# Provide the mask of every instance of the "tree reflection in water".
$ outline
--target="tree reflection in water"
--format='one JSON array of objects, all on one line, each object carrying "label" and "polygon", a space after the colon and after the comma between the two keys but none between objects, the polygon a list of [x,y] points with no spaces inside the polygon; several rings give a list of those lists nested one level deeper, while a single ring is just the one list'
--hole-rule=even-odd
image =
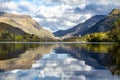
[{"label": "tree reflection in water", "polygon": [[[0,61],[0,71],[1,71],[0,75],[0,79],[5,80],[19,80],[23,79],[30,80],[63,80],[61,79],[66,80],[99,80],[118,80],[119,77],[115,75],[119,75],[120,70],[119,69],[120,64],[119,61],[119,46],[117,46],[113,44],[2,44],[4,45],[0,45],[0,56],[1,54]],[[4,71],[6,72],[1,72]]]},{"label": "tree reflection in water", "polygon": [[93,51],[101,54],[105,54],[104,57],[105,58],[101,58],[104,60],[99,60],[99,57],[101,56],[99,56],[95,59],[99,61],[98,62],[102,63],[102,65],[103,65],[109,69],[112,73],[113,75],[117,75],[120,76],[120,45],[116,44],[108,44],[110,45],[102,44],[94,44],[90,45],[92,44],[88,44],[83,46],[81,46],[90,51]]},{"label": "tree reflection in water", "polygon": [[50,53],[50,52],[54,47],[54,45],[37,44],[21,44],[17,43],[19,44],[15,44],[9,43],[11,44],[4,43],[6,44],[0,44],[0,72],[11,70],[18,69],[30,69],[33,63],[37,60],[41,58],[43,54],[45,54]]},{"label": "tree reflection in water", "polygon": [[120,45],[114,45],[112,49],[111,47],[109,50],[110,54],[112,57],[113,63],[111,63],[110,67],[109,67],[113,75],[117,75],[120,76]]},{"label": "tree reflection in water", "polygon": [[[84,59],[88,65],[92,66],[96,68],[102,68],[99,66],[101,65],[105,67],[106,68],[107,68],[111,71],[113,75],[118,75],[119,77],[120,73],[120,46],[115,44],[66,44],[68,45],[63,45],[56,49],[56,52],[59,53],[63,53],[65,52],[69,54],[78,59]],[[99,65],[95,64],[93,60],[92,62],[92,59],[98,62],[100,65]],[[88,60],[88,57],[92,58]]]}]

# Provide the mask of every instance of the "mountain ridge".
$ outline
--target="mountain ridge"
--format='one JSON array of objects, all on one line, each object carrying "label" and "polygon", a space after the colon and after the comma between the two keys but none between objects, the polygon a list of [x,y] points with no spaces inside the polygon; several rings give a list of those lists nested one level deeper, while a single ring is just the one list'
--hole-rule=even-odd
[{"label": "mountain ridge", "polygon": [[78,36],[83,36],[87,34],[89,34],[103,32],[111,31],[113,28],[114,22],[119,19],[120,19],[120,10],[118,9],[114,9],[107,15],[103,15],[100,19],[99,17],[97,18],[95,17],[100,15],[98,15],[94,16],[87,20],[83,23],[81,23],[67,30],[60,30],[56,32],[53,33],[55,36],[64,38],[68,38],[73,36],[80,37]]},{"label": "mountain ridge", "polygon": [[60,30],[56,32],[53,33],[55,36],[60,37],[68,35],[71,36],[75,36],[84,35],[84,30],[86,30],[90,27],[92,26],[99,21],[99,20],[104,18],[106,16],[104,15],[96,15],[92,17],[87,20],[83,23],[81,23],[67,30]]},{"label": "mountain ridge", "polygon": [[54,38],[54,35],[50,32],[48,30],[44,29],[35,21],[29,16],[27,15],[21,15],[9,13],[4,12],[0,12],[0,21],[1,23],[5,23],[10,25],[16,28],[18,28],[25,32],[25,33],[32,34],[33,34],[41,38],[42,36],[42,38],[46,37],[50,38]]},{"label": "mountain ridge", "polygon": [[105,18],[99,21],[93,26],[87,30],[85,34],[89,34],[93,33],[97,32],[96,33],[100,32],[104,32],[111,31],[113,28],[114,22],[118,19],[120,18],[120,10],[118,9],[113,9]]}]

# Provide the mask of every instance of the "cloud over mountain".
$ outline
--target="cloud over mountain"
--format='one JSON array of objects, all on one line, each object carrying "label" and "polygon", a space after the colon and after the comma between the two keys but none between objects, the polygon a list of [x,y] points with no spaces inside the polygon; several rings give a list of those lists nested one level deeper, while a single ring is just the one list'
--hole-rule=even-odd
[{"label": "cloud over mountain", "polygon": [[12,13],[23,14],[27,14],[31,15],[34,19],[38,21],[41,25],[42,26],[52,31],[55,31],[59,29],[67,29],[72,27],[79,23],[83,22],[92,16],[97,14],[106,14],[112,10],[114,8],[120,8],[118,0],[2,0],[0,3],[0,11],[10,12]]}]

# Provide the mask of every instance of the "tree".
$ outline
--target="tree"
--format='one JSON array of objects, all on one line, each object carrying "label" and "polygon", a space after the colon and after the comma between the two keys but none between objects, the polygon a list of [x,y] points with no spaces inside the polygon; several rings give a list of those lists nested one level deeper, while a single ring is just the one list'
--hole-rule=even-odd
[{"label": "tree", "polygon": [[114,41],[119,43],[120,45],[120,21],[116,21],[114,24],[113,28],[114,26],[114,29],[109,33],[110,39],[111,37]]},{"label": "tree", "polygon": [[109,41],[108,38],[108,32],[102,33],[104,32],[102,32],[98,33],[88,34],[88,35],[84,37],[88,40],[86,41],[93,42],[102,42]]},{"label": "tree", "polygon": [[7,31],[3,33],[0,38],[4,41],[10,41],[14,40],[14,35],[10,33]]},{"label": "tree", "polygon": [[16,35],[15,37],[15,41],[22,41],[23,37],[20,35]]}]

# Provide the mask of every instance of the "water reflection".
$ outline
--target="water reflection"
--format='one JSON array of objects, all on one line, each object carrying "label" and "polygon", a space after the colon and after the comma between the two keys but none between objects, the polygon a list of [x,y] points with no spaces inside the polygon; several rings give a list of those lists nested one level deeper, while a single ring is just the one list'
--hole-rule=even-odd
[{"label": "water reflection", "polygon": [[49,53],[54,46],[55,45],[47,45],[39,44],[41,45],[37,44],[0,44],[0,71],[3,71],[17,69],[27,69],[31,68],[32,64],[37,60],[43,57],[41,56],[44,54],[45,54]]},{"label": "water reflection", "polygon": [[71,44],[73,45],[69,44],[67,45],[63,45],[58,48],[56,48],[56,53],[60,53],[60,54],[64,52],[65,52],[71,55],[75,58],[79,59],[80,60],[84,60],[86,63],[87,64],[97,69],[101,69],[105,68],[109,69],[112,73],[114,75],[118,75],[119,77],[120,73],[120,45],[114,44]]},{"label": "water reflection", "polygon": [[[110,44],[104,44],[100,45],[96,44],[96,45],[87,44],[26,44],[22,44],[24,47],[24,48],[20,48],[23,52],[19,54],[15,53],[17,54],[17,58],[15,55],[14,58],[5,58],[1,60],[0,59],[0,63],[2,61],[1,65],[0,66],[4,66],[2,64],[4,64],[10,68],[0,68],[1,70],[5,70],[7,69],[12,71],[8,71],[0,73],[0,80],[119,80],[119,77],[118,77],[120,69],[120,51],[119,46],[114,45]],[[14,48],[13,51],[10,49],[13,53],[17,48]],[[25,48],[25,46],[29,46]],[[33,47],[32,45],[33,45],[35,46]],[[17,64],[18,67],[16,67]],[[31,69],[28,68],[32,67],[31,68]],[[25,69],[27,70],[22,70]]]},{"label": "water reflection", "polygon": [[114,47],[109,49],[110,55],[112,56],[112,60],[108,67],[109,67],[109,68],[113,74],[114,75],[119,75],[120,77],[120,45],[114,45]]}]

